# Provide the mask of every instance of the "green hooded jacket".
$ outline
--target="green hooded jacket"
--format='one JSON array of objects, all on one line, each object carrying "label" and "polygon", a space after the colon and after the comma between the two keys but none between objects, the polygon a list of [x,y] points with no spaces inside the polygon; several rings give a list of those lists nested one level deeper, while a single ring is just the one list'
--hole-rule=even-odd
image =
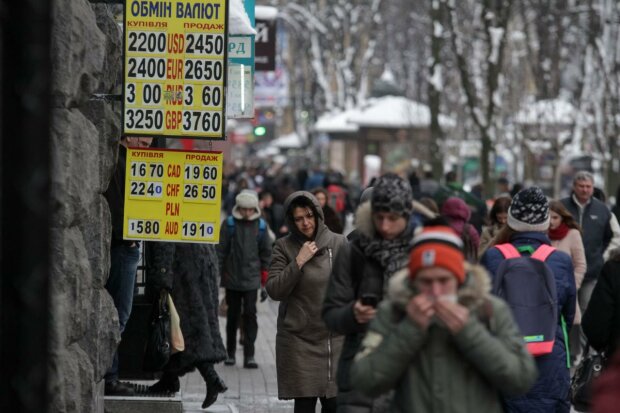
[{"label": "green hooded jacket", "polygon": [[470,310],[469,320],[460,332],[453,336],[446,328],[433,324],[424,332],[406,315],[405,306],[416,293],[411,286],[407,268],[391,278],[388,290],[388,298],[382,302],[357,355],[351,371],[351,380],[354,387],[373,396],[395,389],[392,411],[398,412],[469,413],[480,412],[489,413],[502,412],[501,395],[517,395],[526,393],[538,375],[534,360],[525,347],[509,308],[503,301],[489,295],[489,276],[482,267],[466,265],[468,269],[467,279],[458,292],[458,302]]}]

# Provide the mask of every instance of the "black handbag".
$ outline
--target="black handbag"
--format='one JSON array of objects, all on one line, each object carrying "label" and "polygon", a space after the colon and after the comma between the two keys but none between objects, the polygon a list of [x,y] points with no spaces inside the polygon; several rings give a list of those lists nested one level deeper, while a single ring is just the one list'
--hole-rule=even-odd
[{"label": "black handbag", "polygon": [[587,412],[591,410],[592,384],[594,380],[601,375],[606,361],[605,354],[596,352],[589,355],[589,345],[587,345],[583,354],[588,354],[581,362],[571,380],[570,393],[570,399],[575,409],[580,412]]},{"label": "black handbag", "polygon": [[168,363],[171,353],[171,343],[170,314],[167,303],[167,299],[168,293],[164,290],[162,290],[158,299],[154,301],[145,349],[143,361],[143,370],[147,372],[152,372],[161,371],[164,366]]}]

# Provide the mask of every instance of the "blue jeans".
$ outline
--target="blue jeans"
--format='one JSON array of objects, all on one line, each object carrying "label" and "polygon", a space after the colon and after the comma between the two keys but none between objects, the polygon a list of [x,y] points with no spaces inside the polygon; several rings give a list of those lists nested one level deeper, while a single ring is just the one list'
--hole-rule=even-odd
[{"label": "blue jeans", "polygon": [[[112,297],[118,313],[119,325],[119,331],[122,334],[130,316],[133,302],[137,268],[140,256],[140,249],[138,244],[131,246],[124,244],[111,247],[111,264],[109,277],[105,286],[106,289]],[[112,366],[105,375],[106,382],[110,382],[118,379],[118,349],[115,353]]]}]

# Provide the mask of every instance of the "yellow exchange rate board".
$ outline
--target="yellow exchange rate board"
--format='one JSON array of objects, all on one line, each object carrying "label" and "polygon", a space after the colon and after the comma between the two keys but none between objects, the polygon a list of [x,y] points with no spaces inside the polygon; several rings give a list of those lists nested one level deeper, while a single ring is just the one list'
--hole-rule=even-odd
[{"label": "yellow exchange rate board", "polygon": [[180,137],[211,139],[224,139],[225,121],[225,90],[227,70],[227,24],[228,0],[183,0],[171,1],[125,0],[124,52],[123,131],[124,135]]},{"label": "yellow exchange rate board", "polygon": [[127,240],[138,240],[207,243],[219,243],[223,155],[221,152],[183,151],[164,149],[146,149],[128,148],[127,152],[123,238]]}]

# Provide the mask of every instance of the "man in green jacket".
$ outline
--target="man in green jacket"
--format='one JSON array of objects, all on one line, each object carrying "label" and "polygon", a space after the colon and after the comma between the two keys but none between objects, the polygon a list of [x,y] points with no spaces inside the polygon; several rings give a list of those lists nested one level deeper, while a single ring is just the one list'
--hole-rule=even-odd
[{"label": "man in green jacket", "polygon": [[507,305],[499,299],[489,295],[489,277],[483,268],[465,263],[462,250],[462,242],[449,226],[428,226],[414,237],[409,266],[390,280],[386,299],[382,302],[357,355],[351,373],[352,385],[374,397],[394,388],[393,411],[404,412],[452,412],[456,413],[483,412],[487,413],[502,412],[501,396],[525,394],[537,378],[536,364],[526,349]]}]

